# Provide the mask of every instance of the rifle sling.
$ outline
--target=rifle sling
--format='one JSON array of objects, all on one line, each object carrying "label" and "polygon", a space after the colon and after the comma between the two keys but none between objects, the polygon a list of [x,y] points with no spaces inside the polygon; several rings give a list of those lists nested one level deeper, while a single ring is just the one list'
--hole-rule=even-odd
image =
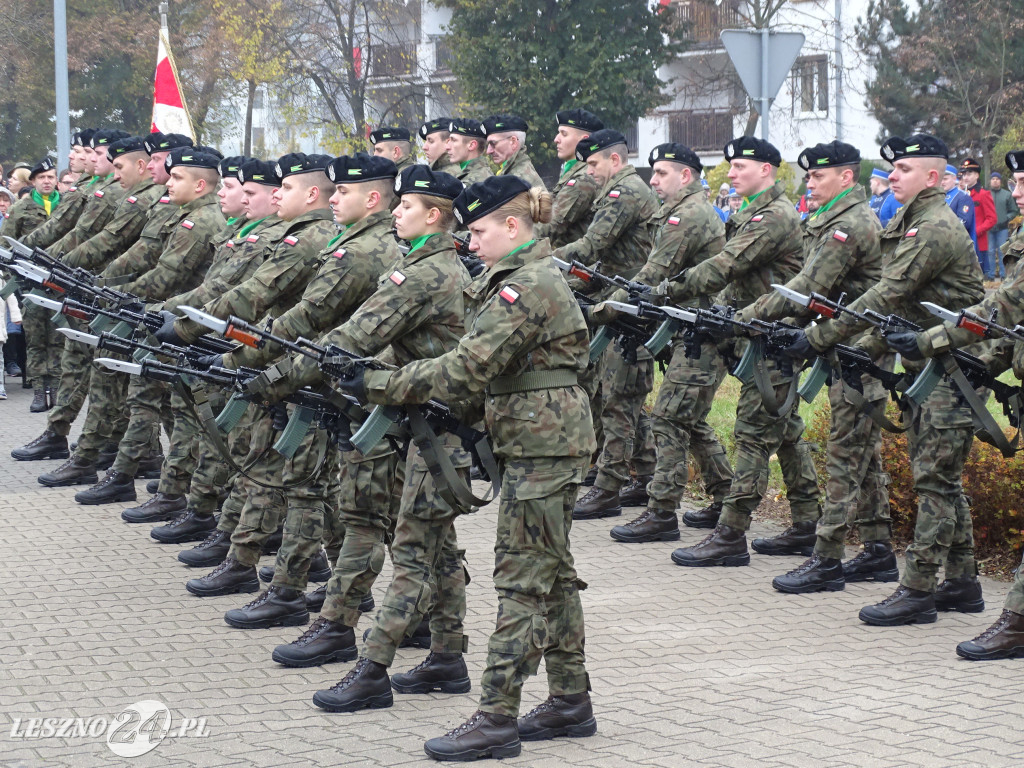
[{"label": "rifle sling", "polygon": [[749,342],[753,345],[757,344],[761,346],[755,357],[752,379],[761,397],[763,407],[768,414],[774,417],[780,417],[790,412],[796,400],[799,383],[799,373],[795,371],[791,378],[787,393],[781,406],[775,394],[775,389],[771,383],[770,375],[765,365],[765,357],[763,353],[764,342],[762,338],[756,337]]},{"label": "rifle sling", "polygon": [[888,432],[898,434],[906,432],[909,427],[896,424],[886,416],[885,411],[886,400],[876,404],[871,403],[859,392],[853,387],[848,384],[843,375],[841,360],[833,348],[829,357],[834,370],[834,374],[841,383],[843,394],[854,408],[868,417],[881,429]]},{"label": "rifle sling", "polygon": [[[977,436],[980,440],[996,447],[1006,459],[1013,456],[1016,452],[1020,437],[1019,429],[1012,441],[1008,440],[991,415],[975,389],[967,379],[955,358],[947,353],[938,358],[947,374],[955,384],[971,410]],[[1011,398],[1011,402],[1016,402],[1016,406],[1011,405],[1019,414],[1020,398],[1019,394]]]}]

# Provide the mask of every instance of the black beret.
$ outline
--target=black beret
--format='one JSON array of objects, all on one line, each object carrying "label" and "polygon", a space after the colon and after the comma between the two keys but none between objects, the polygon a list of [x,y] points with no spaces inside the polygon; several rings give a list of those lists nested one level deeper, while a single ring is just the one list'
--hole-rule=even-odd
[{"label": "black beret", "polygon": [[343,155],[333,160],[326,169],[326,174],[331,181],[338,184],[354,183],[385,179],[392,180],[396,177],[398,170],[394,162],[384,157],[373,156],[363,152],[358,152],[351,156]]},{"label": "black beret", "polygon": [[589,132],[597,131],[604,128],[604,123],[594,114],[586,110],[578,108],[556,112],[556,119],[559,126],[563,125]]},{"label": "black beret", "polygon": [[375,145],[380,142],[385,141],[411,141],[411,135],[409,130],[403,127],[384,127],[371,132],[370,137],[371,144]]},{"label": "black beret", "polygon": [[224,178],[237,178],[239,171],[244,163],[252,159],[245,156],[231,156],[222,159],[219,165],[220,175]]},{"label": "black beret", "polygon": [[113,142],[131,136],[126,131],[115,129],[101,129],[94,132],[91,141],[90,146],[95,149],[101,146],[106,146]]},{"label": "black beret", "polygon": [[192,147],[179,147],[170,151],[164,161],[165,168],[168,172],[177,166],[219,170],[219,157],[196,149]]},{"label": "black beret", "polygon": [[821,168],[860,164],[861,156],[859,150],[849,144],[838,141],[833,141],[828,143],[820,143],[812,147],[806,148],[799,156],[797,161],[801,168],[808,170],[815,168]]},{"label": "black beret", "polygon": [[439,132],[449,132],[449,126],[451,122],[451,118],[445,117],[440,117],[424,122],[419,129],[419,137],[426,138],[429,134]]},{"label": "black beret", "polygon": [[217,148],[206,145],[194,145],[194,149],[197,151],[216,156],[220,161],[224,157],[223,153]]},{"label": "black beret", "polygon": [[72,134],[71,145],[74,146],[91,146],[91,139],[95,132],[95,129],[85,128]]},{"label": "black beret", "polygon": [[449,132],[474,138],[486,138],[486,130],[480,121],[470,118],[455,118],[450,123],[448,128]]},{"label": "black beret", "polygon": [[279,187],[281,179],[277,171],[277,164],[272,161],[264,161],[256,159],[248,159],[238,168],[237,177],[241,183],[252,182],[266,186]]},{"label": "black beret", "polygon": [[54,169],[55,165],[49,157],[45,157],[41,161],[31,168],[29,175],[29,180],[32,180],[37,175]]},{"label": "black beret", "polygon": [[967,157],[961,164],[959,170],[960,172],[975,171],[980,173],[981,167],[979,163],[973,158]]},{"label": "black beret", "polygon": [[679,143],[670,142],[658,145],[651,151],[648,161],[652,167],[656,161],[670,161],[688,166],[699,173],[703,171],[703,166],[698,156],[688,147]]},{"label": "black beret", "polygon": [[586,161],[593,153],[610,147],[626,143],[626,138],[619,132],[612,129],[602,129],[591,134],[586,138],[579,141],[576,147],[576,156],[578,160]]},{"label": "black beret", "polygon": [[172,149],[180,147],[192,147],[194,143],[192,139],[186,135],[173,133],[165,134],[158,132],[153,132],[144,138],[144,145],[147,152],[151,155],[157,152],[169,151]]},{"label": "black beret", "polygon": [[765,162],[777,167],[781,164],[781,154],[775,146],[764,140],[751,136],[742,136],[729,142],[724,148],[724,156],[727,162],[736,159],[751,159],[756,161]]},{"label": "black beret", "polygon": [[1013,173],[1024,170],[1024,150],[1015,150],[1006,153],[1005,158],[1005,164]]},{"label": "black beret", "polygon": [[107,156],[111,161],[118,157],[132,153],[145,151],[144,141],[142,137],[136,136],[124,138],[111,143],[107,146]]},{"label": "black beret", "polygon": [[318,171],[326,173],[326,169],[333,159],[331,156],[319,154],[290,153],[281,157],[277,162],[276,171],[281,180],[289,176]]},{"label": "black beret", "polygon": [[929,134],[920,133],[905,137],[894,136],[886,140],[880,148],[881,157],[891,163],[902,157],[932,157],[948,159],[949,153],[948,148],[942,140]]},{"label": "black beret", "polygon": [[465,226],[493,212],[514,198],[530,189],[530,185],[520,177],[509,175],[495,175],[467,187],[453,202],[454,214],[459,223]]},{"label": "black beret", "polygon": [[420,194],[440,197],[453,200],[460,195],[464,188],[463,183],[448,173],[431,170],[428,165],[413,165],[402,170],[395,180],[395,193],[400,196],[407,194]]},{"label": "black beret", "polygon": [[498,133],[517,131],[527,132],[529,130],[528,125],[522,118],[514,115],[502,114],[488,117],[482,121],[485,133],[487,135]]}]

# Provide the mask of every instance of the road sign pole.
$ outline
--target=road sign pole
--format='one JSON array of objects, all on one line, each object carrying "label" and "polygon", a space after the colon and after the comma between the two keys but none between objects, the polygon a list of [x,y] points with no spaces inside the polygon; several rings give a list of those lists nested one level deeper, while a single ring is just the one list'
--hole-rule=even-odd
[{"label": "road sign pole", "polygon": [[769,31],[767,26],[761,29],[761,107],[760,111],[761,123],[761,138],[767,142],[769,135],[769,115],[771,100],[769,93],[768,74],[769,40]]}]

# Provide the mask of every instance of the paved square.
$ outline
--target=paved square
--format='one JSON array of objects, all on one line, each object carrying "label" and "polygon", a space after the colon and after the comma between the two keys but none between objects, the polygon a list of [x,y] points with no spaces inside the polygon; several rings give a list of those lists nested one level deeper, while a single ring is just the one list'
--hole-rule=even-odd
[{"label": "paved square", "polygon": [[[495,603],[490,577],[495,505],[458,521],[473,580],[468,588],[471,694],[395,697],[394,708],[353,714],[328,714],[311,705],[311,694],[340,680],[350,664],[303,670],[282,668],[269,659],[273,646],[296,638],[303,628],[244,631],[226,626],[221,614],[254,596],[194,598],[182,586],[195,573],[174,559],[180,547],[160,545],[149,537],[149,526],[129,526],[120,520],[121,505],[82,507],[73,501],[74,488],[46,489],[35,478],[60,462],[14,462],[8,452],[43,431],[45,415],[27,413],[31,393],[9,381],[10,400],[0,403],[0,551],[4,570],[0,630],[0,766],[391,766],[436,765],[423,756],[422,742],[462,722],[474,709]],[[754,555],[750,567],[693,569],[674,566],[668,556],[676,544],[623,545],[611,541],[607,530],[616,520],[576,523],[572,544],[585,590],[588,662],[599,732],[592,738],[524,744],[521,756],[504,764],[536,767],[719,766],[733,768],[785,766],[1021,766],[1024,762],[1024,661],[965,662],[954,655],[955,643],[976,636],[998,616],[1008,585],[984,581],[987,609],[982,615],[942,614],[935,625],[882,629],[857,621],[858,609],[891,593],[893,584],[856,584],[839,593],[789,597],[773,591],[769,580],[801,560]],[[145,757],[121,758],[112,754],[104,738],[25,738],[30,718],[112,718],[129,705],[152,698],[171,709],[173,734],[183,717],[206,718],[206,737],[167,738]],[[525,688],[524,712],[546,697],[543,669]],[[394,670],[410,669],[426,652],[402,650]],[[387,565],[373,592],[379,601],[391,575]],[[684,529],[682,545],[696,543],[705,533]],[[767,525],[755,525],[754,536],[772,531]]]}]

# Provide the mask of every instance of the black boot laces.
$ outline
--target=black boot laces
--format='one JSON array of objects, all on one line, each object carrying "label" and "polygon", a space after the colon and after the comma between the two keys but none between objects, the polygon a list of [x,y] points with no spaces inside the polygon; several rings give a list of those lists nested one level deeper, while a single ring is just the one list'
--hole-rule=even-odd
[{"label": "black boot laces", "polygon": [[1004,609],[999,618],[994,624],[977,637],[974,641],[985,640],[989,639],[1000,632],[1007,627],[1010,621],[1010,611]]},{"label": "black boot laces", "polygon": [[350,685],[354,680],[370,662],[367,658],[360,658],[351,670],[337,683],[329,690],[336,691],[341,691]]},{"label": "black boot laces", "polygon": [[485,713],[481,711],[477,711],[463,724],[450,731],[446,735],[447,738],[456,738],[469,732],[476,728],[479,723],[484,719]]},{"label": "black boot laces", "polygon": [[893,594],[883,600],[879,605],[884,606],[889,605],[904,597],[907,593],[907,588],[901,585]]},{"label": "black boot laces", "polygon": [[173,520],[168,527],[173,527],[181,525],[188,521],[192,516],[192,509],[187,509]]},{"label": "black boot laces", "polygon": [[192,548],[196,550],[207,548],[213,544],[215,539],[219,537],[219,530],[215,529],[199,544]]},{"label": "black boot laces", "polygon": [[813,555],[797,568],[791,571],[789,575],[801,575],[815,568],[820,563],[820,559],[818,555]]},{"label": "black boot laces", "polygon": [[292,643],[295,645],[303,645],[315,639],[324,631],[328,628],[329,620],[321,616],[298,638]]},{"label": "black boot laces", "polygon": [[525,717],[528,718],[547,712],[554,710],[554,698],[550,695],[546,700],[531,710]]},{"label": "black boot laces", "polygon": [[271,594],[275,589],[273,585],[259,594],[256,598],[246,605],[245,605],[243,609],[248,609],[257,607],[265,603],[269,598]]},{"label": "black boot laces", "polygon": [[648,508],[637,518],[630,522],[626,524],[626,527],[638,527],[647,521],[653,516],[651,512]]}]

